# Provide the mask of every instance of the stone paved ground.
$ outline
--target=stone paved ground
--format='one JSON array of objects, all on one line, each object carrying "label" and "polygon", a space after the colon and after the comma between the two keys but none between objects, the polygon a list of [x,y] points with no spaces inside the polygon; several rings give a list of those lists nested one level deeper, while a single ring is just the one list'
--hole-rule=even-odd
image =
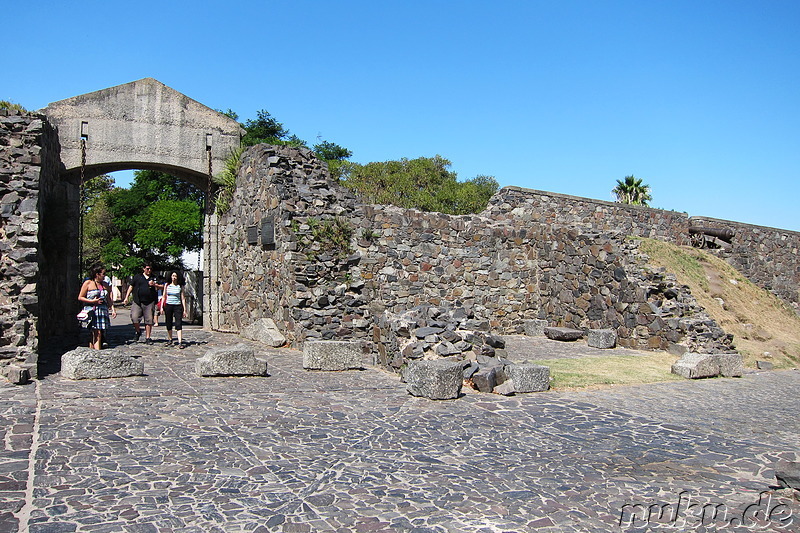
[{"label": "stone paved ground", "polygon": [[[779,458],[800,460],[800,371],[748,374],[744,378],[688,381],[570,393],[553,392],[505,397],[468,391],[458,400],[436,402],[409,396],[395,376],[373,369],[339,373],[304,372],[299,351],[258,347],[258,353],[269,361],[268,378],[200,378],[193,373],[194,360],[212,346],[240,342],[241,338],[191,329],[185,335],[195,344],[184,350],[139,344],[125,345],[130,329],[115,327],[110,341],[145,358],[146,377],[72,382],[54,374],[28,386],[0,385],[0,531],[60,532],[65,531],[118,532],[358,531],[435,532],[648,531],[645,520],[629,520],[637,505],[662,505],[671,513],[682,502],[676,518],[666,512],[660,525],[651,517],[648,530],[750,531],[757,525],[768,531],[798,531],[800,506],[787,491],[774,491],[773,463]],[[704,529],[692,527],[694,504],[723,504],[727,510]],[[748,526],[728,527],[742,517],[744,510]]]}]

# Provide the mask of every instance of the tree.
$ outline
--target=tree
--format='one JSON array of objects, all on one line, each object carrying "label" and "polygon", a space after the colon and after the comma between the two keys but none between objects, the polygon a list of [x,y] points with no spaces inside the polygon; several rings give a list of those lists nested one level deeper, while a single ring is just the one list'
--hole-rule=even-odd
[{"label": "tree", "polygon": [[[262,143],[283,145],[300,146],[306,146],[305,142],[294,135],[279,122],[267,111],[262,109],[258,111],[256,119],[249,119],[242,125],[246,132],[241,142],[245,146],[251,146]],[[228,110],[228,116],[235,116],[235,112]]]},{"label": "tree", "polygon": [[193,186],[167,174],[149,170],[135,172],[134,182],[130,189],[115,188],[104,196],[111,219],[112,234],[103,248],[102,257],[104,263],[114,266],[122,276],[133,275],[146,261],[160,267],[183,267],[181,257],[183,250],[196,251],[202,247],[202,206],[203,192]]},{"label": "tree", "polygon": [[346,160],[352,156],[352,151],[337,144],[323,140],[313,146],[313,150],[318,157],[327,163],[330,175],[334,179],[340,179],[349,172],[350,167],[350,163]]},{"label": "tree", "polygon": [[81,187],[82,229],[83,234],[82,245],[82,263],[81,268],[83,272],[87,272],[92,265],[103,262],[102,253],[103,248],[113,237],[111,216],[107,206],[106,196],[114,187],[114,179],[107,175],[101,175],[96,177],[85,180]]},{"label": "tree", "polygon": [[648,206],[648,202],[652,200],[650,193],[650,186],[643,184],[642,179],[635,178],[632,174],[621,180],[617,180],[617,185],[611,192],[617,196],[617,202],[626,204]]},{"label": "tree", "polygon": [[343,183],[347,186],[358,191],[367,202],[381,204],[389,204],[401,207],[455,214],[476,213],[485,208],[489,199],[499,187],[496,180],[489,176],[479,176],[465,182],[458,182],[456,173],[448,170],[452,162],[436,154],[433,158],[422,157],[411,160],[404,158],[398,161],[375,162],[362,165],[352,163]]},{"label": "tree", "polygon": [[[309,148],[306,142],[290,132],[287,128],[267,111],[263,109],[258,111],[256,119],[248,119],[242,125],[246,132],[241,141],[242,146],[251,146],[262,143],[278,145],[284,145]],[[348,166],[346,160],[353,155],[350,150],[332,142],[322,140],[313,146],[313,150],[318,157],[327,163],[331,176],[335,179],[339,179],[347,170]],[[234,111],[229,109],[221,113],[237,121],[239,115]]]},{"label": "tree", "polygon": [[106,174],[88,179],[83,182],[81,189],[81,199],[84,215],[90,211],[96,202],[100,201],[104,194],[112,190],[115,183],[112,177]]}]

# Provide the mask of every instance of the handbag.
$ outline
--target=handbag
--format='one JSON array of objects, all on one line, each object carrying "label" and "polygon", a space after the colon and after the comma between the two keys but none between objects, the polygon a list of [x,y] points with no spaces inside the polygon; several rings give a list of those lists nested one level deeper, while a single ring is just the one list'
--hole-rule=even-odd
[{"label": "handbag", "polygon": [[94,317],[94,307],[85,307],[75,316],[78,320],[83,328],[89,328]]}]

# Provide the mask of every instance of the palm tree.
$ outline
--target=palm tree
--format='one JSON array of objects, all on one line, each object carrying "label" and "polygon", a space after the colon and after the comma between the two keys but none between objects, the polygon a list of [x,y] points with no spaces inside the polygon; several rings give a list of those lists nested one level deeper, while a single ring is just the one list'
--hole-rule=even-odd
[{"label": "palm tree", "polygon": [[650,193],[650,186],[642,183],[642,179],[637,179],[632,175],[628,175],[623,180],[617,180],[617,185],[611,192],[617,196],[617,202],[626,204],[648,206],[647,202],[652,200]]}]

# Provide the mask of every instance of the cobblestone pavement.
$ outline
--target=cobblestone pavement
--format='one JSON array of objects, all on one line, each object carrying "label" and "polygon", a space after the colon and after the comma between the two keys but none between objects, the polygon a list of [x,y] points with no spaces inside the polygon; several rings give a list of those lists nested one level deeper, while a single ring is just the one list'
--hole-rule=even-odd
[{"label": "cobblestone pavement", "polygon": [[[54,374],[27,386],[0,385],[0,531],[62,532],[71,531],[112,532],[366,531],[419,532],[632,531],[661,530],[798,531],[800,506],[790,492],[774,490],[773,464],[778,458],[800,460],[800,371],[752,373],[743,378],[688,381],[567,393],[551,392],[505,397],[468,391],[458,400],[437,402],[409,396],[396,376],[374,369],[332,373],[303,371],[300,351],[256,347],[269,364],[269,376],[258,378],[198,378],[193,361],[211,346],[241,342],[239,337],[188,329],[185,337],[193,343],[185,350],[165,347],[163,327],[156,330],[156,344],[125,344],[130,328],[113,328],[110,342],[145,358],[146,377],[72,382]],[[695,527],[698,505],[724,505],[705,529]],[[661,505],[666,511],[659,524],[636,506]]]}]

